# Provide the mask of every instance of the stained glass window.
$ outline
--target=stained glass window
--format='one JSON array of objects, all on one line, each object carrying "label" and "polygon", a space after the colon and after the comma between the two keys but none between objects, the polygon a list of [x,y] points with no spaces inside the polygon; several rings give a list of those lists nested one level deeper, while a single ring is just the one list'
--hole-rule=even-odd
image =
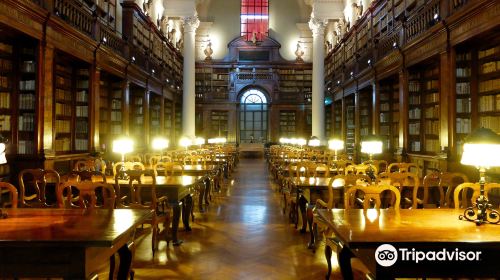
[{"label": "stained glass window", "polygon": [[263,40],[264,36],[268,36],[269,24],[269,0],[241,0],[241,12],[240,16],[241,28],[241,36],[244,36],[247,41],[253,41],[255,35],[255,40],[259,41]]}]

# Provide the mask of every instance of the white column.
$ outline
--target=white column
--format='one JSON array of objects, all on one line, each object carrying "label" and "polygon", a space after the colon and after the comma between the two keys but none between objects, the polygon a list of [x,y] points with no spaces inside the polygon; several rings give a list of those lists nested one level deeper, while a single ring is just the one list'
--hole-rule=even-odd
[{"label": "white column", "polygon": [[195,135],[195,32],[198,27],[200,22],[197,15],[183,18],[183,38],[184,42],[183,49],[183,88],[182,121],[182,132],[183,136],[194,139]]},{"label": "white column", "polygon": [[325,106],[324,99],[325,101],[324,92],[324,60],[325,56],[324,51],[324,34],[327,21],[328,20],[311,17],[309,24],[313,34],[313,47],[312,60],[313,64],[312,83],[312,136],[316,136],[324,145],[326,141],[325,136]]}]

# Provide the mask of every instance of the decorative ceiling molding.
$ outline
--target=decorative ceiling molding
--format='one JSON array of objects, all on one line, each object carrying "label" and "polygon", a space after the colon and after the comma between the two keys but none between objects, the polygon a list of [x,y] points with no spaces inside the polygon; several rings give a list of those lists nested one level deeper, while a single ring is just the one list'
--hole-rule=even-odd
[{"label": "decorative ceiling molding", "polygon": [[343,12],[344,10],[344,0],[312,0],[312,13],[311,17],[319,19],[336,19],[340,18],[344,16]]}]

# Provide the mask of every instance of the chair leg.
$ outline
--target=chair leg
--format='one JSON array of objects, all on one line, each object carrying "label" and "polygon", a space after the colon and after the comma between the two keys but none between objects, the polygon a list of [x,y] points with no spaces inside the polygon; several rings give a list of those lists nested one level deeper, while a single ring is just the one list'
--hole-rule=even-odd
[{"label": "chair leg", "polygon": [[152,224],[152,248],[153,258],[155,254],[156,249],[157,251],[158,241],[158,231],[159,229],[158,224],[154,224],[153,226]]},{"label": "chair leg", "polygon": [[330,278],[332,267],[331,263],[332,251],[331,247],[327,244],[325,244],[325,248],[324,250],[325,256],[327,263],[328,268],[327,269],[327,273],[325,279],[330,279]]}]

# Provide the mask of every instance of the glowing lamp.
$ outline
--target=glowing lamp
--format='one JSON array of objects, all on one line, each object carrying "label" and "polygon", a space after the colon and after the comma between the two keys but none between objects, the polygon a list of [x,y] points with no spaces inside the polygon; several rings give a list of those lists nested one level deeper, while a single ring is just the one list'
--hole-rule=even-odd
[{"label": "glowing lamp", "polygon": [[125,154],[131,153],[133,151],[134,141],[128,138],[122,138],[120,139],[114,140],[112,144],[112,149],[114,153],[117,153],[121,154],[122,158],[122,163],[124,160]]},{"label": "glowing lamp", "polygon": [[179,145],[186,148],[186,151],[187,149],[191,144],[192,146],[192,140],[186,137],[182,137],[179,141]]},{"label": "glowing lamp", "polygon": [[320,140],[318,139],[312,139],[308,141],[308,146],[315,147],[321,146],[320,145]]},{"label": "glowing lamp", "polygon": [[479,128],[464,139],[463,153],[461,160],[461,164],[474,166],[479,170],[480,176],[479,184],[480,186],[480,194],[473,206],[465,209],[464,214],[459,216],[460,219],[464,219],[475,222],[478,226],[484,223],[491,223],[496,224],[500,222],[500,215],[498,211],[494,210],[484,194],[485,176],[486,169],[493,167],[500,166],[500,136],[491,130],[486,128]]},{"label": "glowing lamp", "polygon": [[337,160],[337,150],[340,150],[344,148],[344,141],[343,141],[339,139],[332,139],[328,141],[329,150],[330,149],[334,151],[334,160]]},{"label": "glowing lamp", "polygon": [[160,150],[161,151],[167,148],[168,148],[169,144],[169,140],[164,138],[154,138],[152,142],[152,148],[156,150]]},{"label": "glowing lamp", "polygon": [[199,137],[195,139],[195,144],[200,146],[200,149],[202,145],[205,144],[205,139],[200,137]]}]

